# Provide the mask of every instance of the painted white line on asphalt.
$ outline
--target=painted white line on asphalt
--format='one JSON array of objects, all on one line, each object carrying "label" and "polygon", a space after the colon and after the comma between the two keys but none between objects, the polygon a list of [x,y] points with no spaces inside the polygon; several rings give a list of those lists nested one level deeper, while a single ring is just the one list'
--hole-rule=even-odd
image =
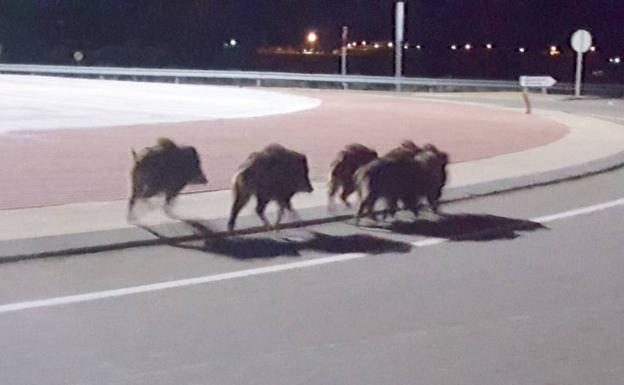
[{"label": "painted white line on asphalt", "polygon": [[530,220],[532,221],[541,223],[545,223],[553,221],[572,217],[591,213],[604,210],[624,204],[624,198],[619,199],[594,205],[559,213],[551,215],[544,216],[532,219]]},{"label": "painted white line on asphalt", "polygon": [[[372,254],[360,253],[348,253],[309,260],[230,272],[213,275],[157,283],[110,290],[102,291],[23,302],[8,304],[0,306],[0,314],[36,308],[49,307],[84,302],[163,290],[190,286],[272,273],[323,265],[333,263],[365,258]],[[624,205],[624,198],[612,201],[546,216],[530,219],[530,221],[544,223],[605,210],[617,206]],[[415,247],[425,247],[437,245],[449,241],[444,238],[430,238],[410,243]]]}]

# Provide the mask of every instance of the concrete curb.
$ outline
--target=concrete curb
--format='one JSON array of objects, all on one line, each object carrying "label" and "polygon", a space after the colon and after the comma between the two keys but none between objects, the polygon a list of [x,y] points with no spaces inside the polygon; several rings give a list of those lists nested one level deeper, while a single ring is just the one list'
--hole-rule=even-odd
[{"label": "concrete curb", "polygon": [[[14,240],[0,241],[0,264],[35,259],[69,256],[119,250],[130,248],[171,244],[194,240],[198,240],[227,235],[226,226],[227,217],[201,221],[158,225],[148,228],[135,228],[99,231]],[[470,185],[453,187],[445,189],[443,202],[447,203],[506,192],[561,182],[612,170],[624,166],[624,151],[610,156],[583,164],[525,176],[506,178]],[[298,210],[302,220],[298,222],[286,222],[279,229],[301,227],[346,220],[353,216],[353,211],[342,209],[332,215],[328,215],[325,206]],[[264,227],[259,227],[254,216],[239,217],[239,228],[233,235],[253,234],[265,231]],[[210,233],[199,233],[191,230],[200,226],[211,229]]]}]

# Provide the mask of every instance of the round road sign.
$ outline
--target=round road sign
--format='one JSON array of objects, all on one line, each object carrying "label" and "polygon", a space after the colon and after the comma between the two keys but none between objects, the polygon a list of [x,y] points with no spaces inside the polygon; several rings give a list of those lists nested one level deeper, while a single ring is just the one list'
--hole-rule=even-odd
[{"label": "round road sign", "polygon": [[79,62],[83,60],[84,58],[84,54],[80,51],[75,51],[73,55],[74,60],[77,62]]},{"label": "round road sign", "polygon": [[587,31],[582,29],[579,29],[572,35],[571,40],[571,45],[573,49],[577,52],[583,53],[587,52],[590,48],[592,44],[592,38],[591,34]]}]

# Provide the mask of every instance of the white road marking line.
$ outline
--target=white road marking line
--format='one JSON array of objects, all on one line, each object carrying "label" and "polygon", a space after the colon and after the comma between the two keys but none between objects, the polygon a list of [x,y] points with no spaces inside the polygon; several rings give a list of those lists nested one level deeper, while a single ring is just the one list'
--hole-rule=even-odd
[{"label": "white road marking line", "polygon": [[581,208],[567,211],[551,215],[544,216],[532,219],[530,219],[534,222],[545,223],[553,221],[567,218],[591,213],[604,210],[624,204],[624,198],[615,200]]},{"label": "white road marking line", "polygon": [[[198,277],[116,289],[30,301],[0,305],[0,314],[36,308],[50,307],[124,296],[209,283],[266,274],[317,266],[333,263],[365,258],[372,254],[360,253],[348,253],[314,259],[282,264]],[[604,210],[618,206],[624,205],[624,198],[620,199],[546,216],[530,219],[534,222],[545,223]],[[412,242],[411,245],[415,247],[426,247],[448,242],[446,238],[428,238],[428,239]]]}]

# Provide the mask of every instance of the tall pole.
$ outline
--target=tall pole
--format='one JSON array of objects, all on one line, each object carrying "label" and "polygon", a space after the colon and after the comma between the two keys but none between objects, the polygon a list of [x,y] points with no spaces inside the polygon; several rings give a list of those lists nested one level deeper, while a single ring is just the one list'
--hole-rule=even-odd
[{"label": "tall pole", "polygon": [[577,52],[576,70],[575,83],[575,97],[580,97],[581,93],[581,80],[582,76],[583,58],[583,53],[581,52]]},{"label": "tall pole", "polygon": [[395,26],[395,68],[396,90],[401,92],[402,61],[403,46],[404,34],[404,29],[405,7],[403,1],[397,1],[396,5]]},{"label": "tall pole", "polygon": [[[342,30],[342,36],[341,59],[341,73],[342,77],[347,75],[347,51],[348,31],[348,27],[343,25]],[[345,82],[344,81],[342,85],[345,90],[347,87],[347,83]]]}]

